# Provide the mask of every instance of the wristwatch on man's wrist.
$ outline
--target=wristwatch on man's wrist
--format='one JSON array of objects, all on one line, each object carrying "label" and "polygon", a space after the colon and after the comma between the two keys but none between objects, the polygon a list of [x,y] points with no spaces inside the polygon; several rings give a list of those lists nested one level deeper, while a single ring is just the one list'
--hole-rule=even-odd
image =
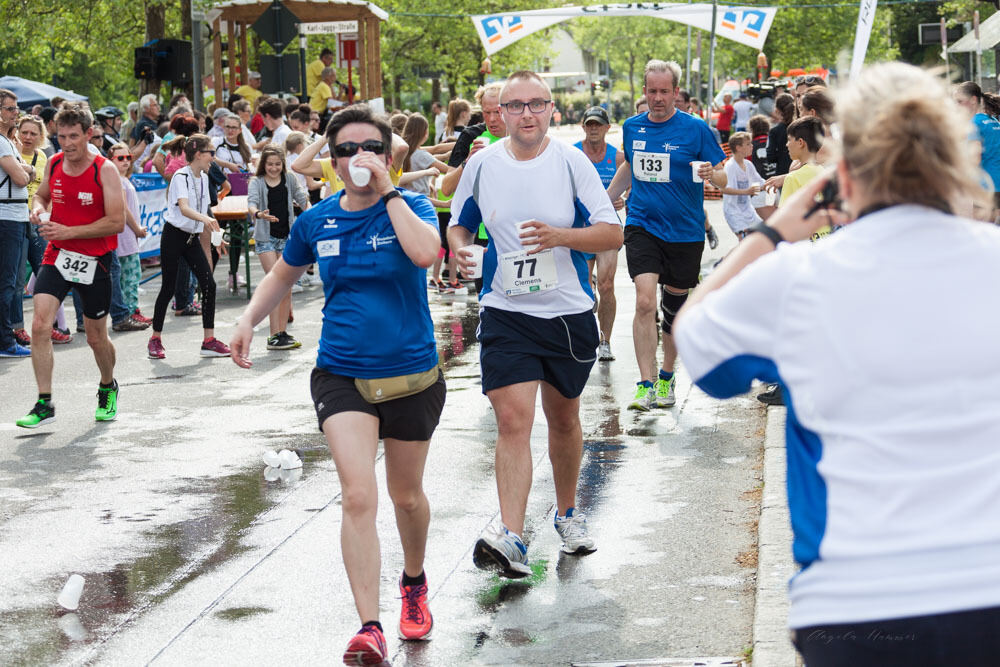
[{"label": "wristwatch on man's wrist", "polygon": [[398,197],[401,197],[401,194],[397,190],[393,189],[381,197],[382,201],[386,204],[391,200]]}]

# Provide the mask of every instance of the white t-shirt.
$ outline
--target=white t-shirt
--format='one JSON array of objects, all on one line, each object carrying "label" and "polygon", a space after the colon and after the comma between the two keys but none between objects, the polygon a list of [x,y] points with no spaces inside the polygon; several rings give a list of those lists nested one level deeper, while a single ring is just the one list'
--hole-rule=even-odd
[{"label": "white t-shirt", "polygon": [[167,201],[168,206],[164,214],[164,219],[173,226],[190,233],[200,233],[204,227],[204,223],[185,217],[180,211],[178,204],[179,198],[187,199],[188,205],[197,212],[207,215],[210,203],[209,182],[207,172],[203,171],[198,179],[194,176],[189,164],[178,170],[171,179],[168,191]]},{"label": "white t-shirt", "polygon": [[270,145],[280,147],[284,149],[286,139],[291,132],[290,127],[283,123],[277,127],[272,134]]},{"label": "white t-shirt", "polygon": [[[27,221],[29,217],[28,203],[0,203],[0,220],[8,220],[22,222]],[[16,186],[4,170],[0,168],[0,181],[6,181],[0,189],[0,199],[28,199],[27,186]],[[0,134],[0,157],[12,156],[16,164],[15,168],[19,169],[23,161],[19,153],[10,140]]]},{"label": "white t-shirt", "polygon": [[[723,194],[723,210],[726,221],[730,228],[735,233],[748,229],[762,220],[753,207],[750,195],[735,195]],[[744,169],[740,169],[735,159],[731,158],[726,162],[724,168],[728,181],[727,187],[741,190],[749,188],[753,184],[763,184],[764,180],[758,175],[754,166],[749,160],[743,160]]]},{"label": "white t-shirt", "polygon": [[[417,171],[427,169],[433,165],[435,158],[427,151],[423,149],[417,149],[412,155],[410,161],[410,167],[412,171]],[[434,176],[428,176],[413,181],[404,187],[412,191],[429,196],[431,195],[431,190],[434,180]]]},{"label": "white t-shirt", "polygon": [[[451,225],[460,225],[474,233],[484,220],[490,239],[483,263],[483,289],[480,300],[481,305],[543,318],[580,313],[592,309],[594,300],[587,276],[585,254],[562,246],[527,257],[516,256],[525,250],[516,227],[518,222],[532,219],[557,227],[569,228],[601,223],[621,225],[596,170],[584,153],[560,141],[551,140],[539,156],[527,161],[516,161],[506,150],[506,138],[479,151],[469,159],[453,198]],[[508,290],[529,289],[529,283],[521,281],[536,275],[549,282],[554,273],[556,283],[553,288],[508,296]],[[479,182],[478,197],[473,197],[477,175]]]},{"label": "white t-shirt", "polygon": [[[118,243],[116,251],[118,257],[125,257],[139,252],[139,245],[137,235],[127,223],[118,235]],[[128,178],[123,178],[122,181],[124,192],[126,208],[130,211],[138,224],[142,226],[138,196],[135,188]]]},{"label": "white t-shirt", "polygon": [[946,613],[1000,606],[1000,409],[1000,356],[995,352],[1000,310],[994,306],[1000,277],[1000,228],[916,206],[897,206],[870,214],[815,243],[780,244],[776,251],[758,259],[688,312],[673,330],[680,357],[695,382],[710,395],[724,398],[747,392],[753,378],[780,383],[788,406],[786,433],[789,502],[795,559],[804,567],[790,582],[790,625],[794,628]]},{"label": "white t-shirt", "polygon": [[435,129],[435,143],[440,143],[443,139],[443,137],[447,120],[447,113],[443,111],[438,114],[434,117]]},{"label": "white t-shirt", "polygon": [[[248,164],[243,158],[238,148],[231,148],[225,141],[224,137],[218,137],[212,140],[216,151],[216,157],[228,162],[231,162],[246,168]],[[228,174],[233,172],[230,168],[223,168],[224,173]]]},{"label": "white t-shirt", "polygon": [[733,106],[735,114],[734,117],[734,127],[745,131],[752,113],[753,108],[753,104],[749,101],[745,99],[739,99]]}]

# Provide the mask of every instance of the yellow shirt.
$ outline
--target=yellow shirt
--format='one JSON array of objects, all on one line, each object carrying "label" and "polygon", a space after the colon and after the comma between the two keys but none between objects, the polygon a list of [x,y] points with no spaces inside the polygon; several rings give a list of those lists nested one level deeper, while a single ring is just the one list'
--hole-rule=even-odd
[{"label": "yellow shirt", "polygon": [[309,103],[311,108],[322,115],[327,109],[327,100],[333,96],[330,86],[325,81],[321,81],[313,88]]},{"label": "yellow shirt", "polygon": [[28,205],[30,209],[34,195],[41,183],[43,178],[47,162],[47,158],[44,152],[40,149],[36,149],[34,156],[30,154],[21,156],[26,164],[34,166],[36,174],[34,179],[27,184],[28,198]]},{"label": "yellow shirt", "polygon": [[234,92],[250,102],[252,108],[255,112],[256,103],[257,99],[262,95],[261,91],[252,87],[248,84],[238,87]]},{"label": "yellow shirt", "polygon": [[321,80],[322,76],[321,75],[322,71],[326,66],[321,59],[317,59],[308,65],[306,69],[306,85],[308,91],[312,91]]},{"label": "yellow shirt", "polygon": [[783,183],[782,188],[779,206],[784,205],[789,197],[809,182],[823,173],[823,167],[810,163],[802,166],[798,169],[788,173]]},{"label": "yellow shirt", "polygon": [[[332,158],[325,158],[320,161],[323,174],[323,178],[329,182],[333,193],[345,188],[343,182],[337,175],[332,164]],[[389,169],[390,177],[393,185],[398,185],[399,178],[403,174],[402,170],[394,170],[390,165]]]},{"label": "yellow shirt", "polygon": [[321,159],[321,165],[324,179],[329,183],[332,192],[337,192],[345,187],[344,186],[343,182],[335,172],[332,163],[332,158]]}]

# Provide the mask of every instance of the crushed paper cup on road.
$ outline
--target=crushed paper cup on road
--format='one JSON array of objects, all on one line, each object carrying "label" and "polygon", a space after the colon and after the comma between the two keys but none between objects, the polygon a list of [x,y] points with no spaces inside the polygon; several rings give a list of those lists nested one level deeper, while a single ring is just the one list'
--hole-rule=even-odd
[{"label": "crushed paper cup on road", "polygon": [[281,469],[286,470],[298,468],[302,468],[302,463],[299,457],[294,451],[283,449],[279,454]]},{"label": "crushed paper cup on road", "polygon": [[280,468],[281,464],[281,460],[279,455],[276,451],[268,450],[263,453],[262,457],[266,465],[273,468]]},{"label": "crushed paper cup on road", "polygon": [[265,481],[271,482],[276,481],[280,478],[281,471],[280,467],[273,467],[269,466],[265,468],[264,473],[264,477]]},{"label": "crushed paper cup on road", "polygon": [[470,261],[474,263],[474,267],[471,267],[467,276],[469,278],[481,278],[483,270],[483,262],[485,250],[484,246],[474,245],[462,247],[461,250],[466,250],[472,253],[472,257]]},{"label": "crushed paper cup on road", "polygon": [[57,601],[60,606],[70,611],[75,611],[78,607],[85,581],[84,577],[78,574],[73,574],[68,579],[58,596]]}]

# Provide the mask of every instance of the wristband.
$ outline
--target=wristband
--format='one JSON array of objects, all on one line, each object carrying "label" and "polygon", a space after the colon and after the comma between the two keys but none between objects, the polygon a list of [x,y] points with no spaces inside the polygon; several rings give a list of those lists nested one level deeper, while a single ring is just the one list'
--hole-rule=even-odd
[{"label": "wristband", "polygon": [[759,232],[765,236],[777,247],[778,244],[786,241],[774,227],[769,226],[764,223],[760,223],[749,230],[751,232]]},{"label": "wristband", "polygon": [[386,204],[391,200],[398,197],[401,197],[401,194],[397,190],[393,189],[381,197],[382,201]]}]

